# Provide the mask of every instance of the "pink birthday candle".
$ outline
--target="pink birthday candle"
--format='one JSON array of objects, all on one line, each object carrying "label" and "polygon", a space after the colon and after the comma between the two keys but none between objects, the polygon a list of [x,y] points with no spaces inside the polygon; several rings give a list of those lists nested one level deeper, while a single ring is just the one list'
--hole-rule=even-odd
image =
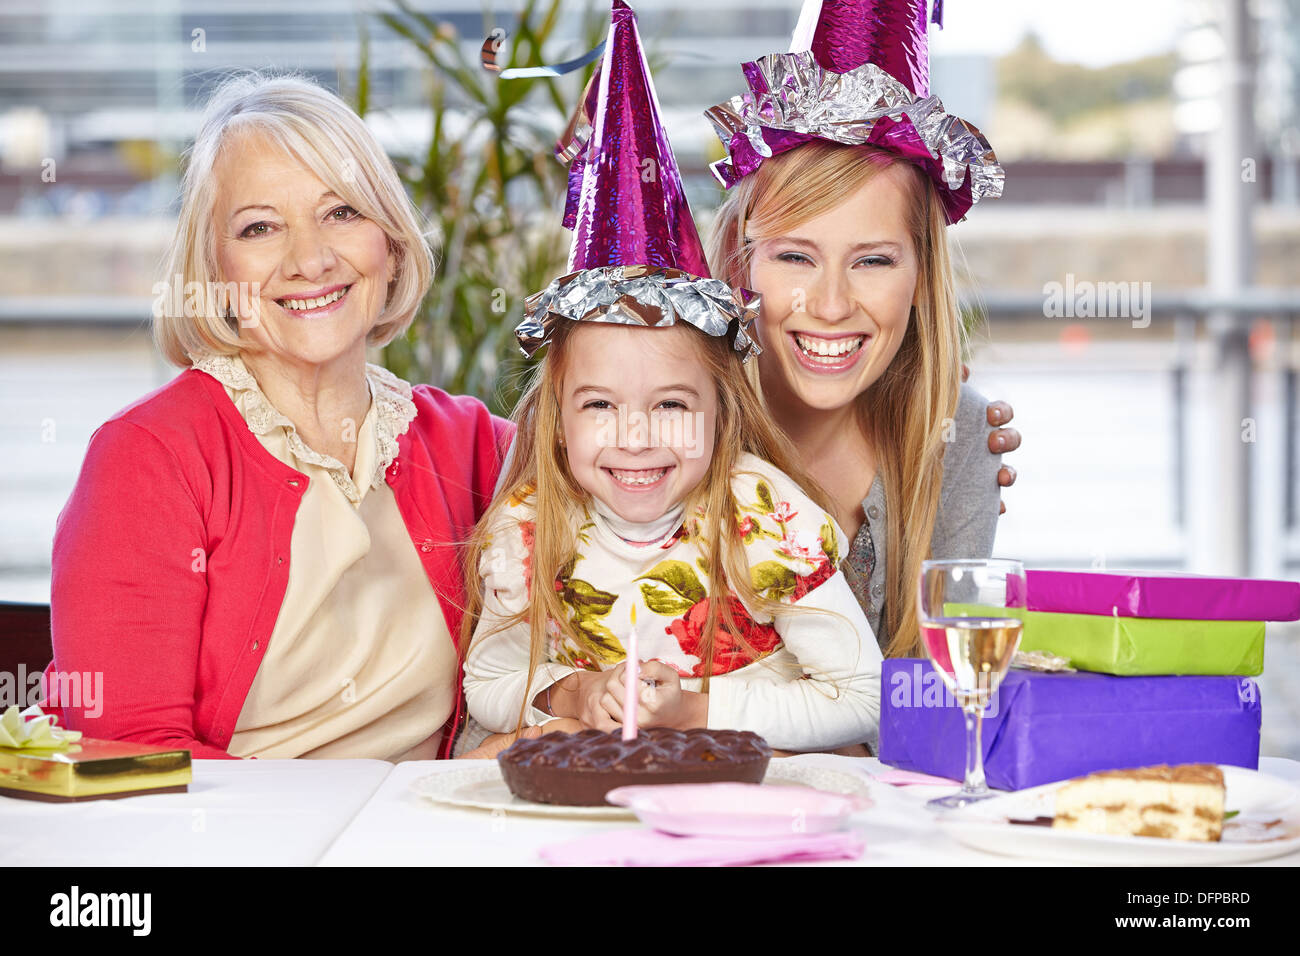
[{"label": "pink birthday candle", "polygon": [[637,722],[639,679],[639,664],[635,608],[633,606],[631,614],[632,626],[625,657],[625,697],[623,705],[622,730],[622,739],[626,741],[635,739],[637,735]]}]

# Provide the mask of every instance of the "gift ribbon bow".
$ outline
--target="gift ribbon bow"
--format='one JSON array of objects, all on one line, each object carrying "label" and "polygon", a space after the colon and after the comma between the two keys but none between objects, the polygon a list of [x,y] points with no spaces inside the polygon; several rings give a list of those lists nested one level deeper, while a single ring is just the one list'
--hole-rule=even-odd
[{"label": "gift ribbon bow", "polygon": [[81,732],[57,727],[57,716],[44,714],[38,706],[34,705],[20,711],[17,705],[11,705],[0,718],[0,747],[20,749],[64,749],[82,738]]}]

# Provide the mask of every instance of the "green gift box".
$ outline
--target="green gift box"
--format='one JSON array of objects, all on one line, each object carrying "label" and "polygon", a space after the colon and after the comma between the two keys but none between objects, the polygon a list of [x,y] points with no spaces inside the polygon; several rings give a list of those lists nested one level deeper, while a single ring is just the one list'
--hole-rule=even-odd
[{"label": "green gift box", "polygon": [[1265,626],[1263,622],[1223,620],[1211,621],[1158,619],[1027,611],[1020,649],[1040,650],[1067,657],[1077,669],[1125,676],[1148,675],[1220,675],[1257,676],[1263,672]]},{"label": "green gift box", "polygon": [[1019,649],[1023,651],[1042,651],[1068,658],[1076,669],[1123,676],[1158,675],[1218,675],[1257,676],[1263,672],[1265,624],[1261,622],[1226,620],[1207,621],[1143,618],[1018,610],[1011,612],[948,604],[948,613],[968,614],[983,611],[991,615],[1021,617],[1025,622]]}]

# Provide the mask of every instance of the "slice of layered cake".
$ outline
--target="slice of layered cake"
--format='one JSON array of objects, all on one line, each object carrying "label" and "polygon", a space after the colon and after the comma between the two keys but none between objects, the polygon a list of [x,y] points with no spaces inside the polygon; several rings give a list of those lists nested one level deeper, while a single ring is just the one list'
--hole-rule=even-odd
[{"label": "slice of layered cake", "polygon": [[1099,834],[1155,837],[1185,840],[1218,841],[1221,837],[1224,814],[1225,788],[1222,771],[1213,764],[1187,764],[1100,772],[1070,781],[1057,791],[1053,828]]}]

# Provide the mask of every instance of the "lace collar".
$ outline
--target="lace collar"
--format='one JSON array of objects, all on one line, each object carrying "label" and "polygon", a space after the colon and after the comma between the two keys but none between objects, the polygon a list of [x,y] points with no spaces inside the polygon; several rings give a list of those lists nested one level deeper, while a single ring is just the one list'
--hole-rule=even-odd
[{"label": "lace collar", "polygon": [[[210,375],[222,384],[240,394],[244,401],[244,418],[253,434],[264,435],[282,427],[292,453],[300,460],[326,469],[337,486],[354,506],[360,503],[361,493],[347,468],[334,457],[316,452],[301,439],[293,422],[272,405],[260,388],[255,378],[238,355],[210,355],[201,357],[191,356],[193,367]],[[372,399],[376,443],[374,468],[370,478],[370,487],[379,489],[383,484],[386,470],[398,455],[398,437],[406,432],[416,415],[411,386],[384,368],[367,363],[366,378]]]}]

